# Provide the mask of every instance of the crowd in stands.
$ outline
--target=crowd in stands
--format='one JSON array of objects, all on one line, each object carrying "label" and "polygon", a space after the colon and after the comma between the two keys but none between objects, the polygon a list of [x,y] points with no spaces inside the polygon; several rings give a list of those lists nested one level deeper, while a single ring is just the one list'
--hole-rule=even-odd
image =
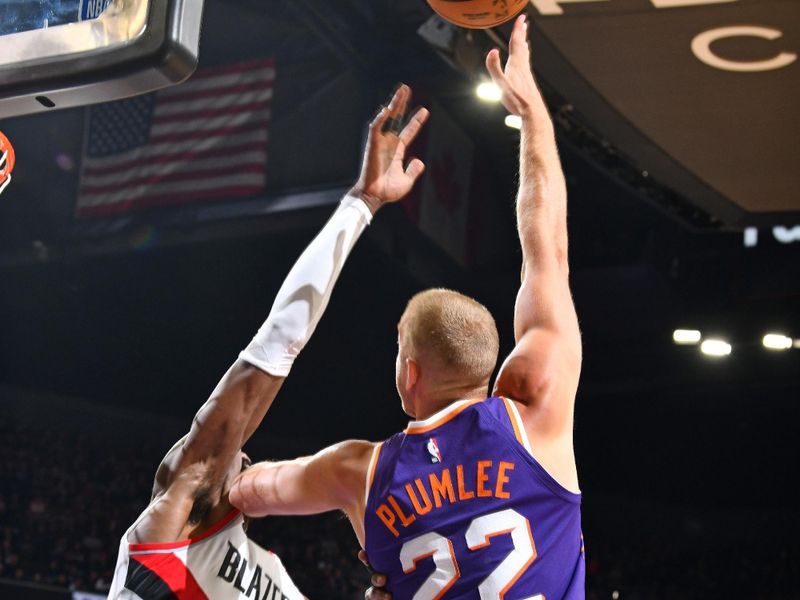
[{"label": "crowd in stands", "polygon": [[[165,449],[145,446],[132,449],[97,443],[88,432],[80,435],[55,429],[23,426],[0,416],[0,578],[28,581],[87,591],[106,592],[110,586],[122,534],[148,503],[155,469]],[[302,591],[311,598],[362,598],[368,576],[357,557],[358,544],[347,521],[333,513],[317,517],[298,519],[265,519],[254,522],[248,533],[256,542],[278,554]]]},{"label": "crowd in stands", "polygon": [[[147,504],[155,468],[165,449],[145,444],[134,448],[98,442],[90,432],[77,434],[53,428],[24,425],[0,415],[0,578],[36,582],[87,591],[106,592],[111,582],[121,535]],[[795,546],[769,546],[767,535],[760,545],[748,539],[739,546],[721,546],[708,539],[707,544],[692,548],[658,537],[613,542],[591,534],[591,526],[587,527],[587,599],[621,598],[637,600],[747,597],[753,599],[786,600],[800,597],[800,553]],[[345,518],[334,513],[316,517],[263,519],[255,522],[248,533],[255,541],[278,554],[301,590],[312,599],[362,599],[368,575],[356,556],[358,544]]]}]

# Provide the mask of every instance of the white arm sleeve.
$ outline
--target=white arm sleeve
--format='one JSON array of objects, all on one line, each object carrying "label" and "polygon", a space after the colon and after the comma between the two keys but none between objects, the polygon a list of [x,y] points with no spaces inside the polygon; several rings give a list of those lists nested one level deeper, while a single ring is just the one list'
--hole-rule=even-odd
[{"label": "white arm sleeve", "polygon": [[277,294],[268,318],[250,343],[239,355],[241,359],[275,376],[287,376],[294,360],[310,338],[328,303],[333,287],[352,248],[372,218],[370,210],[361,199],[346,195],[331,218],[295,263]]}]

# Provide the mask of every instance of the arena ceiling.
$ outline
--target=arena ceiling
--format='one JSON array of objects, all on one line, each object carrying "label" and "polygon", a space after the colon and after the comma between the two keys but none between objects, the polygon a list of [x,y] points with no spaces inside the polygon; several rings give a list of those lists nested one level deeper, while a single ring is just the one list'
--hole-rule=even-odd
[{"label": "arena ceiling", "polygon": [[[572,125],[586,129],[600,150],[611,153],[627,167],[623,177],[648,190],[644,197],[694,224],[740,228],[747,225],[793,225],[800,210],[800,157],[795,138],[800,128],[800,113],[792,108],[800,104],[800,4],[791,0],[646,0],[584,1],[532,0],[534,62],[554,108]],[[334,3],[309,0],[261,2],[239,0],[227,3],[207,2],[200,65],[222,63],[269,51],[285,64],[304,65],[305,73],[291,73],[314,82],[345,69],[364,87],[383,88],[393,76],[411,80],[454,112],[470,112],[473,103],[467,84],[483,77],[482,56],[491,45],[502,45],[508,26],[487,32],[441,29],[430,24],[431,11],[422,0],[344,0]],[[484,146],[505,149],[500,134],[474,120],[466,126],[478,131]],[[329,64],[329,72],[308,66]],[[495,160],[503,159],[503,150],[495,150]],[[459,73],[448,72],[447,63]]]},{"label": "arena ceiling", "polygon": [[[621,0],[596,2],[532,0],[534,62],[555,111],[566,107],[570,120],[588,128],[601,144],[609,148],[646,181],[643,186],[663,186],[678,196],[674,203],[686,203],[706,213],[710,221],[729,227],[794,224],[800,211],[800,156],[795,137],[800,128],[800,113],[792,108],[800,103],[800,5],[790,0]],[[502,45],[509,26],[486,32],[430,32],[430,12],[422,1],[371,2],[363,0],[329,3],[306,1],[287,3],[288,12],[309,27],[315,37],[350,67],[374,75],[390,56],[416,80],[423,71],[432,74],[425,87],[451,99],[457,86],[444,77],[418,42],[420,34],[471,82],[483,77],[482,57],[489,46]],[[663,192],[654,191],[650,200],[663,203]],[[241,6],[255,6],[246,0]]]}]

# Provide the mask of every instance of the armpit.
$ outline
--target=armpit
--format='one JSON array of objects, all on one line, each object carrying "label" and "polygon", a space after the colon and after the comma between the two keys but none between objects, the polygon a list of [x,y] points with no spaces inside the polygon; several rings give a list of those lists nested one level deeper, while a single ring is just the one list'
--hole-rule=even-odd
[{"label": "armpit", "polygon": [[210,486],[206,486],[199,490],[195,496],[193,504],[187,520],[189,524],[194,525],[198,524],[205,520],[208,516],[215,504],[212,495],[212,490]]}]

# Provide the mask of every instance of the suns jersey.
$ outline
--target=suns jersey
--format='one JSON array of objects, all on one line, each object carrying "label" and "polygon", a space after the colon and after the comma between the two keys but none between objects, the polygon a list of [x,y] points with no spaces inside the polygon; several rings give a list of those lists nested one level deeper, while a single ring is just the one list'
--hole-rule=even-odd
[{"label": "suns jersey", "polygon": [[238,510],[232,510],[228,515],[201,536],[188,540],[173,543],[131,544],[127,541],[128,532],[122,537],[114,578],[108,598],[112,600],[244,600],[303,600],[303,596],[291,580],[277,555],[262,548],[247,538],[242,525],[244,520]]},{"label": "suns jersey", "polygon": [[408,428],[375,447],[367,480],[365,520],[365,548],[373,570],[388,575],[388,588],[398,600],[462,599],[553,600],[584,598],[585,567],[580,519],[580,496],[563,488],[534,459],[517,409],[510,400],[493,396],[483,401],[458,401],[425,421],[411,422]]}]

